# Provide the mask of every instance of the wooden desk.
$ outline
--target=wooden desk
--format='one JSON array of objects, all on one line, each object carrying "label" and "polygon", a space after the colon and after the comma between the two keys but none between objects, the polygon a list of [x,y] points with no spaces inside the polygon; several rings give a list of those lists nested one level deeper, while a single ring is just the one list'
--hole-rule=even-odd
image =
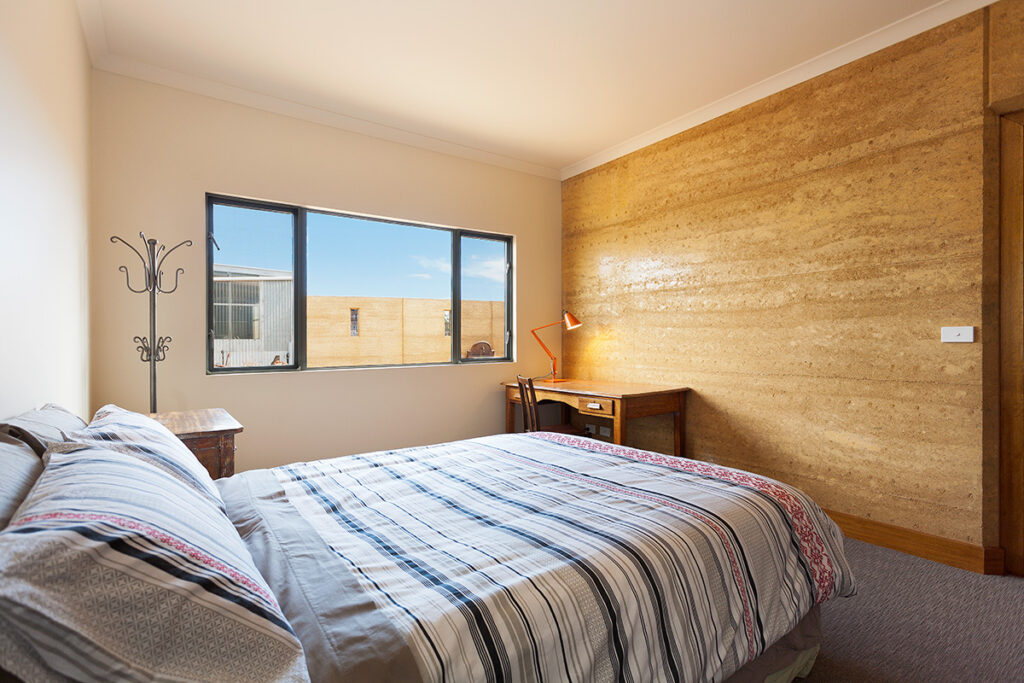
[{"label": "wooden desk", "polygon": [[243,426],[239,423],[225,410],[216,408],[154,413],[149,415],[165,426],[189,448],[214,479],[234,475],[235,435],[243,430]]},{"label": "wooden desk", "polygon": [[[613,425],[612,434],[614,443],[621,444],[625,443],[627,419],[654,415],[672,413],[674,429],[674,455],[681,456],[683,452],[684,424],[686,387],[668,387],[661,385],[637,384],[570,379],[562,381],[539,380],[535,382],[535,391],[538,401],[554,401],[578,410],[581,414],[611,418]],[[513,432],[515,428],[515,405],[521,403],[517,382],[504,383],[506,396],[506,432]]]}]

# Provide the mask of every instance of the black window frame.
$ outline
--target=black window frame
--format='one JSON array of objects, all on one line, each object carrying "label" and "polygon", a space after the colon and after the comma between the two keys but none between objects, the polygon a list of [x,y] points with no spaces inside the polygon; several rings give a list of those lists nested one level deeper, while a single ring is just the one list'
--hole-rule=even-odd
[{"label": "black window frame", "polygon": [[[354,213],[328,210],[212,193],[206,193],[206,243],[207,257],[206,290],[207,343],[207,374],[277,372],[314,370],[413,367],[436,365],[472,365],[513,361],[513,298],[514,288],[513,253],[514,236],[426,223],[382,218]],[[451,360],[438,362],[380,365],[307,366],[306,348],[307,336],[306,294],[307,290],[307,244],[306,223],[309,212],[426,229],[443,230],[451,233]],[[216,205],[288,213],[293,216],[293,303],[294,357],[290,364],[250,367],[215,367],[214,349],[213,276],[215,246],[213,212]],[[461,351],[462,330],[461,325],[461,244],[463,236],[504,243],[506,268],[505,287],[505,328],[504,351],[502,356],[463,358]]]}]

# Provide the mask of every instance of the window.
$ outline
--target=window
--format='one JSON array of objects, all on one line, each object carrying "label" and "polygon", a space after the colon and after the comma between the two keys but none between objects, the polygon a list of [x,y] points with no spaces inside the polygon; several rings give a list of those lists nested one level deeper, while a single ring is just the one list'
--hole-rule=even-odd
[{"label": "window", "polygon": [[296,211],[242,202],[208,204],[210,244],[208,248],[209,291],[209,369],[237,369],[288,365],[295,356],[296,290],[294,286]]},{"label": "window", "polygon": [[505,313],[507,306],[507,277],[510,270],[510,260],[507,255],[507,245],[503,240],[486,237],[461,235],[460,302],[462,326],[461,350],[465,358],[489,358],[495,355],[496,351],[504,348],[509,322]]},{"label": "window", "polygon": [[512,304],[511,237],[445,227],[398,222],[208,194],[208,368],[210,372],[482,362],[512,359],[511,308]]}]

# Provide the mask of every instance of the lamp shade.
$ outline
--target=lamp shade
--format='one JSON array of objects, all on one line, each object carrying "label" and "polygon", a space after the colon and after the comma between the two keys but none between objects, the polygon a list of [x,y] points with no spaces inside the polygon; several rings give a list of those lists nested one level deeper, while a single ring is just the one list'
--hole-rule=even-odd
[{"label": "lamp shade", "polygon": [[570,312],[566,310],[563,310],[563,319],[565,326],[567,330],[571,330],[577,328],[582,325],[582,322],[578,319]]}]

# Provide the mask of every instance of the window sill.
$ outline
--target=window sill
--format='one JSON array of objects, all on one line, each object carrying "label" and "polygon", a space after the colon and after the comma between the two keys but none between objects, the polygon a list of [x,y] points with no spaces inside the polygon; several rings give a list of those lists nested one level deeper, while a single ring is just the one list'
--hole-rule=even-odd
[{"label": "window sill", "polygon": [[344,366],[333,366],[313,367],[301,369],[296,367],[252,367],[226,368],[206,371],[206,376],[230,376],[260,374],[294,373],[301,374],[316,372],[384,370],[392,371],[413,368],[466,367],[501,364],[514,364],[514,360],[506,358],[498,359],[479,359],[454,363],[450,362],[394,365]]}]

